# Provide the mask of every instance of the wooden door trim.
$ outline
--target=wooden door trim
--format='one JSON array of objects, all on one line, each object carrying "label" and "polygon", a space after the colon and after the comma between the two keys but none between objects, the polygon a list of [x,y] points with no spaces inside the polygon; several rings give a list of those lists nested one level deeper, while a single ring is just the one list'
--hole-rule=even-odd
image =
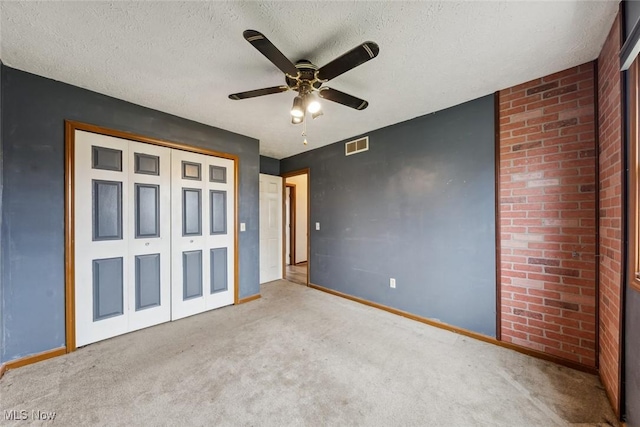
[{"label": "wooden door trim", "polygon": [[75,121],[65,120],[65,186],[65,211],[64,215],[65,219],[65,311],[66,353],[76,351],[75,316],[75,284],[74,279],[75,263],[74,250],[75,246],[74,213],[75,202],[74,195],[75,184],[74,167],[75,132],[79,130],[133,141],[232,160],[234,164],[234,271],[234,304],[239,304],[239,223],[238,219],[239,203],[239,160],[238,156],[176,142],[159,139]]},{"label": "wooden door trim", "polygon": [[[290,264],[295,266],[295,252],[296,244],[295,246],[296,226],[296,204],[296,185],[285,182],[285,198],[286,196],[286,187],[290,187],[290,201],[289,205],[290,215],[290,225],[291,227],[289,239],[290,253]],[[286,238],[286,229],[284,229],[285,234],[284,238]],[[286,211],[285,213],[285,223],[286,221]],[[286,258],[284,264],[286,268]],[[285,256],[286,254],[286,247],[285,249]],[[284,177],[283,180],[287,180]],[[286,208],[286,202],[285,205]]]},{"label": "wooden door trim", "polygon": [[[310,245],[311,237],[310,232],[311,228],[310,217],[310,183],[311,179],[310,174],[310,168],[305,168],[285,173],[280,175],[284,180],[286,185],[286,178],[302,175],[307,175],[307,244],[307,264],[306,285],[309,286],[310,282]],[[283,200],[286,195],[285,185],[283,186]],[[283,255],[283,267],[286,267],[284,259]],[[283,234],[285,233],[284,226],[283,228]]]},{"label": "wooden door trim", "polygon": [[75,244],[75,216],[74,212],[75,200],[74,196],[75,180],[74,168],[75,162],[75,130],[76,128],[72,122],[65,121],[65,163],[64,167],[65,171],[65,203],[64,201],[65,210],[64,214],[65,222],[64,226],[65,230],[65,308],[66,353],[68,353],[76,350],[75,309],[75,256],[74,252]]}]

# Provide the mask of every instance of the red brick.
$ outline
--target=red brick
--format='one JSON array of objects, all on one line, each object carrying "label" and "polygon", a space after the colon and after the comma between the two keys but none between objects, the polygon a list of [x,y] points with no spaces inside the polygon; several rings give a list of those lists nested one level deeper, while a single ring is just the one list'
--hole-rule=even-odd
[{"label": "red brick", "polygon": [[537,93],[546,91],[558,87],[559,82],[558,81],[554,81],[549,83],[527,89],[526,93],[528,94],[526,95],[532,95]]},{"label": "red brick", "polygon": [[568,93],[575,92],[577,91],[577,85],[575,84],[571,84],[573,85],[564,86],[557,89],[548,91],[543,94],[543,98],[549,98],[554,97]]},{"label": "red brick", "polygon": [[503,287],[501,296],[503,327],[503,339],[591,366],[595,364],[594,332],[585,330],[584,336],[575,333],[595,324],[595,305],[596,195],[597,181],[596,170],[594,73],[593,62],[501,91],[499,156],[500,212],[501,278]]},{"label": "red brick", "polygon": [[570,303],[562,301],[559,301],[551,299],[544,299],[544,305],[575,311],[579,311],[579,305],[574,303]]},{"label": "red brick", "polygon": [[548,123],[544,125],[544,130],[546,131],[554,129],[556,129],[569,126],[573,126],[577,124],[577,118],[573,118],[571,119],[570,119],[559,121]]},{"label": "red brick", "polygon": [[542,144],[541,140],[536,142],[533,142],[522,144],[513,145],[511,148],[512,151],[518,151],[530,149],[540,147]]},{"label": "red brick", "polygon": [[538,313],[524,310],[515,308],[517,309],[513,309],[513,313],[516,315],[533,318],[535,319],[542,320],[543,316],[541,313]]},{"label": "red brick", "polygon": [[528,258],[528,263],[533,264],[539,264],[551,266],[558,266],[560,265],[560,261],[556,259],[533,258]]}]

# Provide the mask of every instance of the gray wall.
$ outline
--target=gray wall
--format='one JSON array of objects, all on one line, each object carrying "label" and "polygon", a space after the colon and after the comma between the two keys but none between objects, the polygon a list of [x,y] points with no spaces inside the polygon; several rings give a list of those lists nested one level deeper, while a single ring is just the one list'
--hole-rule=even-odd
[{"label": "gray wall", "polygon": [[240,160],[239,183],[239,221],[247,223],[247,231],[239,234],[240,297],[244,297],[259,293],[259,197],[258,193],[259,145],[257,140],[122,101],[79,88],[9,68],[5,66],[2,70],[2,99],[5,107],[2,111],[3,129],[2,145],[4,158],[3,178],[1,263],[2,267],[2,308],[4,344],[0,360],[5,361],[62,346],[65,342],[64,318],[64,185],[64,120],[68,119],[212,149],[238,155]]},{"label": "gray wall", "polygon": [[265,174],[272,175],[276,175],[276,176],[280,175],[280,161],[277,159],[265,156],[260,156],[260,173]]},{"label": "gray wall", "polygon": [[[623,370],[624,404],[628,427],[640,427],[640,332],[639,328],[640,322],[640,292],[631,289],[627,282],[624,306],[624,355]],[[639,1],[625,2],[625,9],[626,35],[628,36],[640,19],[640,2]],[[631,141],[629,134],[627,134],[627,142]],[[627,117],[627,126],[630,122],[629,116]],[[627,88],[632,87],[628,83]]]},{"label": "gray wall", "polygon": [[[369,151],[346,157],[344,153],[344,141],[281,160],[281,173],[310,167],[311,225],[310,279],[312,283],[375,302],[491,336],[496,334],[494,101],[491,95],[452,108],[368,133],[370,146]],[[389,289],[390,277],[397,279],[397,289]],[[320,231],[315,230],[315,222],[320,222]]]}]

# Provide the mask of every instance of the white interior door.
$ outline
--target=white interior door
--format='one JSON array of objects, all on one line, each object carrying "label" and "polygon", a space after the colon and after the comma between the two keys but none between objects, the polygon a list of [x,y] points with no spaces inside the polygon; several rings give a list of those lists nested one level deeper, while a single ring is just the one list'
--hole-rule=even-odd
[{"label": "white interior door", "polygon": [[176,150],[172,150],[172,228],[172,319],[178,319],[205,311],[234,303],[235,276],[234,271],[234,232],[235,228],[234,213],[234,166],[231,160],[208,156]]},{"label": "white interior door", "polygon": [[76,130],[75,139],[75,212],[75,287],[76,345],[81,346],[144,327],[170,320],[169,269],[162,261],[170,256],[170,214],[169,210],[170,150],[103,135]]},{"label": "white interior door", "polygon": [[259,187],[260,199],[260,283],[264,283],[282,278],[282,189],[283,181],[281,177],[263,174],[260,174],[260,183]]},{"label": "white interior door", "polygon": [[129,141],[129,186],[130,202],[128,208],[128,253],[130,264],[127,281],[129,293],[130,309],[129,330],[133,331],[171,320],[170,288],[171,226],[170,198],[171,190],[170,149],[152,145]]}]

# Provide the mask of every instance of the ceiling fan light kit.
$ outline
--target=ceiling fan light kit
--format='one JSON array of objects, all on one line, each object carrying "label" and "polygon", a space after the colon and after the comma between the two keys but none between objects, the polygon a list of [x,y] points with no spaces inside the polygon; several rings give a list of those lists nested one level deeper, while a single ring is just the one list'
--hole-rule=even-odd
[{"label": "ceiling fan light kit", "polygon": [[[380,51],[377,44],[371,41],[365,42],[325,65],[319,68],[306,59],[299,60],[295,65],[288,59],[260,32],[253,30],[246,30],[243,34],[244,38],[285,74],[286,85],[248,91],[228,95],[231,100],[239,100],[284,92],[291,89],[299,93],[294,99],[291,111],[292,124],[303,124],[306,112],[310,113],[313,119],[324,115],[318,97],[350,107],[357,110],[363,110],[368,107],[368,102],[340,91],[322,85],[328,81],[376,57]],[[306,137],[306,128],[302,135]]]},{"label": "ceiling fan light kit", "polygon": [[306,110],[313,115],[321,111],[321,105],[319,101],[316,96],[312,93],[308,95],[307,94],[306,100],[307,104],[306,105]]},{"label": "ceiling fan light kit", "polygon": [[321,108],[317,112],[313,113],[311,113],[313,119],[315,119],[323,115],[324,114]]},{"label": "ceiling fan light kit", "polygon": [[304,102],[302,97],[297,95],[294,99],[293,104],[291,111],[291,115],[295,118],[300,118],[301,120],[304,116]]}]

